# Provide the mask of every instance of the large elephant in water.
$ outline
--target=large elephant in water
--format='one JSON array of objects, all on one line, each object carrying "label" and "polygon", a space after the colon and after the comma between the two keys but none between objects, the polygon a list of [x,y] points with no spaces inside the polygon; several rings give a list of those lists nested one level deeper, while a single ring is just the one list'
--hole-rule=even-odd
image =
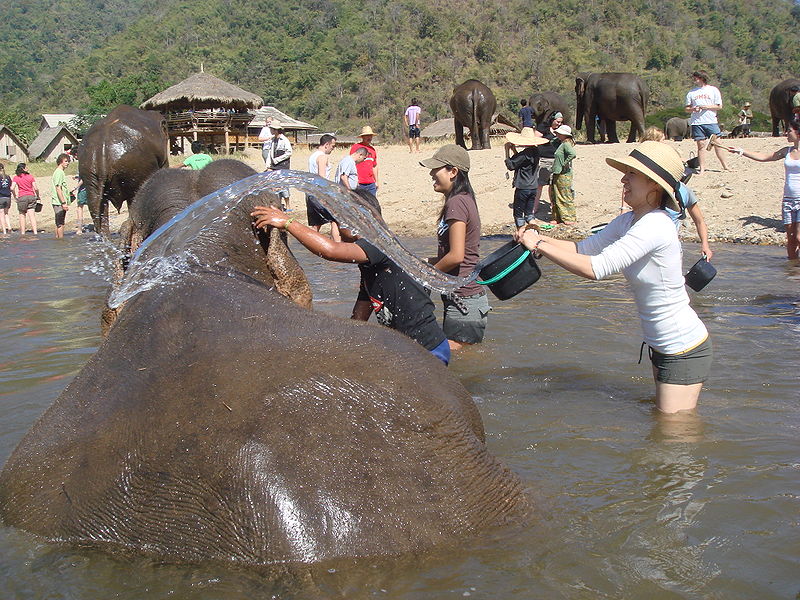
[{"label": "large elephant in water", "polygon": [[[338,318],[302,308],[308,284],[288,248],[284,231],[254,231],[250,214],[256,204],[278,205],[277,194],[246,198],[224,218],[214,218],[192,249],[198,261],[180,281],[145,291],[128,301],[102,346],[17,446],[0,474],[0,517],[5,525],[18,527],[51,539],[148,554],[177,561],[229,561],[245,565],[312,563],[335,558],[395,555],[451,544],[529,515],[529,504],[519,479],[487,452],[481,419],[469,394],[441,362],[413,341],[388,328]],[[163,172],[152,179],[131,207],[133,227],[145,237],[198,194],[184,200],[183,173]]]},{"label": "large elephant in water", "polygon": [[571,112],[565,98],[556,92],[550,91],[544,92],[537,92],[529,97],[528,104],[533,111],[534,119],[537,125],[543,122],[556,112],[561,112],[564,120],[564,124],[572,125]]},{"label": "large elephant in water", "polygon": [[496,99],[492,91],[483,83],[474,79],[470,79],[456,87],[450,100],[450,106],[454,117],[455,137],[455,142],[466,149],[464,138],[464,126],[469,129],[472,142],[472,150],[490,149],[490,129],[497,107]]},{"label": "large elephant in water", "polygon": [[130,203],[139,188],[152,173],[168,164],[168,136],[165,122],[161,114],[123,105],[113,110],[89,129],[78,148],[79,174],[87,189],[87,202],[97,232],[107,236],[109,232],[109,202],[119,211],[124,203]]},{"label": "large elephant in water", "polygon": [[791,88],[795,86],[800,87],[800,79],[791,78],[783,81],[775,86],[771,91],[769,97],[769,104],[772,122],[772,136],[780,136],[779,126],[782,122],[785,131],[793,115],[792,108],[792,99],[794,94],[791,92]]},{"label": "large elephant in water", "polygon": [[631,126],[627,142],[635,142],[645,131],[645,116],[649,95],[648,88],[638,76],[630,73],[595,73],[587,75],[577,75],[576,80],[576,128],[581,129],[583,118],[586,120],[587,141],[595,143],[595,116],[605,123],[609,143],[617,143],[616,121],[631,121]]}]

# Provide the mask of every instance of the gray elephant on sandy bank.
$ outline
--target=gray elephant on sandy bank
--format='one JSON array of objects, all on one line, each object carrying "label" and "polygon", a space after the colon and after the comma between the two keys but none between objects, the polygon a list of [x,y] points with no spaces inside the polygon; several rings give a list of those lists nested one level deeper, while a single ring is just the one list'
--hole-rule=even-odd
[{"label": "gray elephant on sandy bank", "polygon": [[689,124],[689,119],[675,116],[667,120],[664,127],[665,136],[669,139],[675,141],[680,141],[691,136],[691,128]]},{"label": "gray elephant on sandy bank", "polygon": [[[441,362],[412,340],[387,328],[337,318],[302,308],[308,283],[286,244],[285,231],[254,231],[250,214],[256,204],[279,205],[276,193],[246,198],[223,219],[214,219],[192,249],[200,261],[177,283],[144,291],[127,302],[102,346],[20,442],[0,473],[0,517],[3,523],[55,540],[142,553],[178,561],[229,561],[244,565],[314,563],[334,558],[393,555],[455,544],[488,529],[523,518],[530,510],[519,479],[487,452],[480,416],[468,392]],[[163,172],[151,179],[131,208],[132,227],[144,239],[196,196],[185,198],[184,172]]]},{"label": "gray elephant on sandy bank", "polygon": [[564,120],[564,124],[572,125],[571,112],[565,99],[559,93],[552,91],[546,91],[544,92],[537,92],[529,97],[528,104],[533,111],[534,120],[538,126],[556,112],[561,112]]},{"label": "gray elephant on sandy bank", "polygon": [[95,225],[95,230],[103,235],[109,235],[109,203],[119,211],[125,203],[129,204],[142,184],[157,170],[168,165],[168,138],[165,121],[160,113],[142,110],[122,104],[93,125],[85,135],[78,148],[79,174],[86,187],[88,206]]},{"label": "gray elephant on sandy bank", "polygon": [[455,143],[466,149],[464,138],[464,127],[469,128],[472,143],[472,150],[490,149],[490,129],[497,107],[496,99],[492,91],[484,84],[478,80],[470,79],[461,84],[454,89],[450,102],[450,106],[454,117],[455,137]]},{"label": "gray elephant on sandy bank", "polygon": [[791,88],[795,86],[800,87],[800,79],[793,78],[789,78],[774,86],[769,95],[769,102],[772,124],[772,135],[777,136],[781,135],[778,127],[782,124],[785,131],[793,115],[792,99],[794,94],[791,92]]},{"label": "gray elephant on sandy bank", "polygon": [[648,88],[639,77],[631,73],[595,73],[587,75],[581,74],[576,77],[576,129],[581,129],[584,117],[586,121],[587,141],[595,143],[595,116],[605,123],[608,142],[619,143],[616,131],[616,121],[630,121],[631,125],[627,143],[634,142],[643,135],[645,126],[645,117],[649,96]]}]

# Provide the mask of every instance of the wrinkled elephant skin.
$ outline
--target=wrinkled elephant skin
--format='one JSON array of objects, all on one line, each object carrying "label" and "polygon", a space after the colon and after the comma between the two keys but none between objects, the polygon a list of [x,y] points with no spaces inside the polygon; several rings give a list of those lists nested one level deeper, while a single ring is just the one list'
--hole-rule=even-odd
[{"label": "wrinkled elephant skin", "polygon": [[792,107],[792,101],[793,95],[789,88],[796,86],[800,86],[800,79],[791,78],[783,81],[775,86],[771,91],[769,97],[769,102],[772,124],[772,135],[777,136],[781,135],[779,127],[782,124],[785,131],[793,116]]},{"label": "wrinkled elephant skin", "polygon": [[[195,249],[206,265],[176,284],[146,291],[129,300],[102,346],[18,445],[0,474],[0,516],[5,525],[18,527],[51,539],[144,553],[181,562],[220,560],[246,565],[316,562],[334,558],[392,555],[463,543],[463,539],[530,514],[520,480],[487,452],[480,416],[468,392],[440,361],[411,340],[388,328],[345,320],[306,309],[276,290],[288,276],[286,234],[274,229],[254,235],[249,214],[256,204],[278,204],[275,196],[245,199],[226,219],[215,221]],[[153,195],[133,209],[134,227],[150,232],[174,211]],[[269,256],[283,256],[284,268],[275,269]]]},{"label": "wrinkled elephant skin", "polygon": [[485,85],[477,80],[471,79],[463,83],[454,89],[450,102],[450,106],[454,117],[455,137],[455,142],[466,149],[464,138],[464,126],[469,129],[472,142],[471,150],[489,149],[491,147],[489,138],[490,128],[497,106],[496,99],[492,91]]},{"label": "wrinkled elephant skin", "polygon": [[555,91],[535,92],[528,100],[528,104],[533,111],[534,119],[537,125],[546,121],[550,116],[556,112],[561,112],[563,117],[563,122],[568,125],[572,125],[571,112],[565,99]]},{"label": "wrinkled elephant skin", "polygon": [[649,96],[648,88],[639,77],[631,73],[596,73],[587,75],[580,74],[576,78],[576,129],[581,129],[584,117],[586,121],[587,141],[595,144],[595,116],[605,123],[608,141],[617,144],[616,121],[631,121],[631,127],[627,142],[634,142],[643,135],[645,126],[645,117]]},{"label": "wrinkled elephant skin", "polygon": [[152,173],[168,164],[168,138],[164,118],[158,113],[123,105],[117,107],[105,117],[94,124],[85,135],[78,149],[79,175],[86,186],[88,206],[97,232],[107,236],[109,232],[109,204],[120,210],[125,202],[130,203],[139,188]]}]

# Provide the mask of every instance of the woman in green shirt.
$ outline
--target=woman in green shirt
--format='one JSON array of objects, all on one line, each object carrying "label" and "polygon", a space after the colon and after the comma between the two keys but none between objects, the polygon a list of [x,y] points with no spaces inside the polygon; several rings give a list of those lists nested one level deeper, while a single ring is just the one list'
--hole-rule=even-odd
[{"label": "woman in green shirt", "polygon": [[576,214],[574,201],[572,162],[576,156],[575,145],[571,128],[567,125],[561,125],[554,131],[561,143],[556,150],[552,172],[553,176],[550,191],[551,209],[553,217],[552,224],[561,223],[573,226],[576,222]]}]

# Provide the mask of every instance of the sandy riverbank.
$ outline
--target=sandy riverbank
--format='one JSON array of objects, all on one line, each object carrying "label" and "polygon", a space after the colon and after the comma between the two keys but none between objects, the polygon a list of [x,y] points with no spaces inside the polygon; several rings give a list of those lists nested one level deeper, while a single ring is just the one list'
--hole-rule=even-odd
[{"label": "sandy riverbank", "polygon": [[[779,216],[783,185],[783,166],[780,162],[760,163],[731,154],[727,156],[730,171],[724,173],[712,152],[708,157],[709,170],[701,177],[695,176],[690,184],[697,194],[708,225],[711,240],[755,244],[783,244],[785,233]],[[436,217],[441,206],[441,197],[433,191],[427,170],[420,166],[417,161],[430,155],[440,144],[424,144],[422,154],[410,154],[406,145],[377,146],[381,186],[378,195],[386,221],[398,234],[412,236],[433,235]],[[611,220],[619,212],[621,193],[620,174],[605,163],[605,156],[618,157],[628,154],[634,145],[621,144],[579,145],[574,166],[578,225],[574,228],[560,228],[559,236],[581,238],[593,225]],[[477,196],[485,235],[512,233],[512,217],[509,205],[513,198],[513,191],[503,163],[502,141],[497,139],[490,150],[470,152],[471,165],[470,178]],[[748,138],[729,141],[733,145],[754,151],[771,152],[787,145],[785,138]],[[44,201],[44,210],[38,214],[40,224],[49,235],[53,230],[53,213],[49,203],[50,177],[38,177],[38,182]],[[295,149],[292,166],[303,168],[310,151],[302,146]],[[685,159],[697,148],[692,140],[673,143]],[[680,235],[686,240],[696,240],[696,230],[688,218]],[[259,153],[251,150],[245,160],[259,171],[264,167]],[[304,217],[304,203],[302,194],[293,193],[292,205]],[[75,204],[68,213],[67,230],[75,229]],[[337,148],[331,156],[334,165],[346,152],[347,148]],[[14,204],[9,214],[13,228],[18,226],[17,209]],[[548,219],[547,204],[543,204],[537,217]],[[125,214],[114,217],[115,225],[122,221]],[[74,174],[75,166],[71,165],[67,174]]]}]

